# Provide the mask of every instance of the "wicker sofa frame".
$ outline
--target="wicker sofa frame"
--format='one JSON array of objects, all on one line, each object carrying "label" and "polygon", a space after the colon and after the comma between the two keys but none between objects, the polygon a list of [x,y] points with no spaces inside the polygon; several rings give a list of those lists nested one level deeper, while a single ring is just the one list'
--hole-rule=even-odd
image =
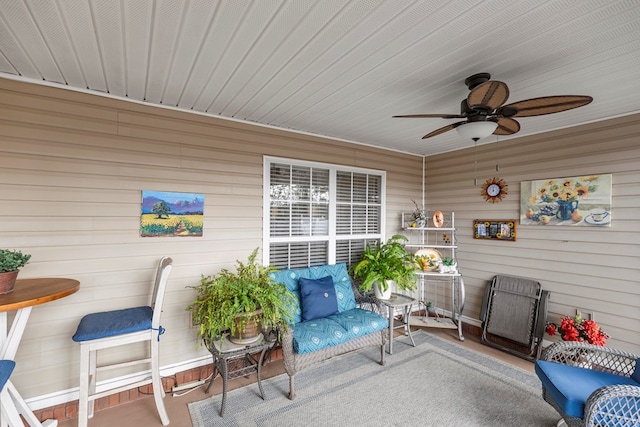
[{"label": "wicker sofa frame", "polygon": [[[285,371],[289,377],[289,399],[294,401],[295,395],[295,375],[303,369],[330,358],[363,348],[380,346],[380,359],[379,364],[385,366],[385,347],[388,340],[388,329],[351,339],[348,341],[338,345],[329,347],[309,353],[299,354],[295,352],[293,344],[293,331],[291,327],[286,331],[281,333],[281,343],[283,354],[283,362]],[[375,298],[362,295],[352,280],[352,287],[357,305],[362,308],[377,312],[378,314],[382,313],[380,303]]]},{"label": "wicker sofa frame", "polygon": [[[586,402],[583,418],[570,417],[563,412],[543,386],[543,399],[556,409],[569,427],[582,427],[611,426],[621,427],[628,426],[637,426],[640,418],[640,386],[626,385],[613,385],[599,388],[590,395]],[[582,342],[560,341],[551,345],[544,350],[540,360],[551,361],[566,365],[581,366],[589,369],[603,371],[627,377],[632,377],[639,356],[631,353],[606,347],[597,346]],[[583,362],[586,357],[588,364]],[[603,420],[607,420],[603,425]]]}]

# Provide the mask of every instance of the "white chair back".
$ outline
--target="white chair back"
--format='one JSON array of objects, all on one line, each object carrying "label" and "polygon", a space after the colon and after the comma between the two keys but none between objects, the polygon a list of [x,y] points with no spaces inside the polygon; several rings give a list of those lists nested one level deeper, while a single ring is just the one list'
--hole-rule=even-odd
[{"label": "white chair back", "polygon": [[150,304],[153,310],[152,327],[154,330],[160,327],[160,320],[168,279],[173,267],[171,258],[165,256],[160,261],[157,268]]}]

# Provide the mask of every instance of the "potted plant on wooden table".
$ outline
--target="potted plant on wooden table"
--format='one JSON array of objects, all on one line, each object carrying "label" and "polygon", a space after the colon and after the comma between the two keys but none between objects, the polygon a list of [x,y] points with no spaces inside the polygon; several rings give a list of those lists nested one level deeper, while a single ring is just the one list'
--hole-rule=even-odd
[{"label": "potted plant on wooden table", "polygon": [[414,290],[416,286],[415,258],[406,249],[404,244],[408,241],[408,237],[401,235],[394,235],[385,243],[378,242],[375,246],[366,245],[365,249],[361,260],[353,267],[352,272],[355,279],[361,280],[359,287],[363,292],[368,292],[373,288],[377,299],[389,299],[392,291],[391,286],[394,282],[399,290]]},{"label": "potted plant on wooden table", "polygon": [[20,268],[27,264],[31,257],[31,254],[24,254],[20,251],[4,249],[0,249],[0,294],[6,294],[13,291]]},{"label": "potted plant on wooden table", "polygon": [[186,309],[192,313],[193,323],[199,325],[199,337],[207,344],[222,338],[228,331],[230,341],[237,344],[247,344],[258,340],[262,330],[276,329],[279,325],[284,331],[293,320],[292,308],[296,300],[294,294],[283,285],[271,281],[269,274],[276,269],[256,263],[258,247],[248,256],[248,262],[236,261],[236,272],[224,269],[215,275],[208,276],[202,275],[200,284],[192,287],[196,292],[196,297]]}]

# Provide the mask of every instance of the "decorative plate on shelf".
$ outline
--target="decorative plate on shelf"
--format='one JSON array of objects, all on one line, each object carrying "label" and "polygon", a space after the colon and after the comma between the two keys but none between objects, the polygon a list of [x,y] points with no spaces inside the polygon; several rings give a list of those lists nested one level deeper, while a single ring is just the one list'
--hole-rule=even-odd
[{"label": "decorative plate on shelf", "polygon": [[416,261],[418,269],[424,271],[433,271],[437,269],[443,258],[441,253],[437,250],[433,248],[424,248],[419,250],[415,252]]},{"label": "decorative plate on shelf", "polygon": [[444,216],[441,210],[436,210],[433,215],[432,219],[433,223],[436,228],[441,228],[444,224]]}]

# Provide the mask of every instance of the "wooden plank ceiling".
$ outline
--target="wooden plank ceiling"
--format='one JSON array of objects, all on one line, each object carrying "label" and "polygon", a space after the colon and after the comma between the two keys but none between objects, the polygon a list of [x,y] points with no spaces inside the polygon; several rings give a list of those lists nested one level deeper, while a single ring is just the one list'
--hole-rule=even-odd
[{"label": "wooden plank ceiling", "polygon": [[[483,71],[510,86],[509,102],[550,95],[591,95],[595,101],[586,107],[551,115],[519,119],[521,131],[500,141],[556,129],[638,112],[640,81],[640,3],[636,0],[428,0],[118,0],[7,0],[0,3],[0,77],[54,85],[320,135],[427,156],[471,146],[453,130],[423,141],[421,136],[460,119],[391,119],[396,114],[435,113],[459,114],[460,102],[469,94],[464,78]],[[495,142],[495,135],[479,142]]]}]

